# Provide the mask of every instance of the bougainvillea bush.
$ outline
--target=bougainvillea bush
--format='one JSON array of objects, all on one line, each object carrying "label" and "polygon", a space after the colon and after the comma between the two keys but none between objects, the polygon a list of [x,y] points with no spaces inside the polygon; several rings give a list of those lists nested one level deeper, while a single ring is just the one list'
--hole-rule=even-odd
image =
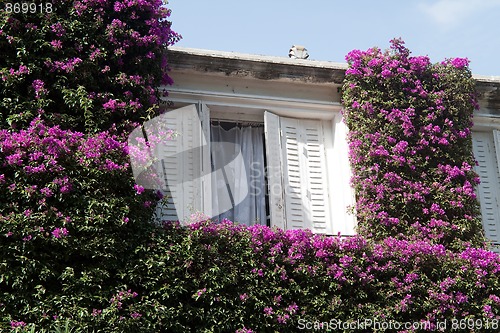
[{"label": "bougainvillea bush", "polygon": [[391,50],[384,52],[377,48],[372,48],[366,51],[352,51],[346,56],[349,66],[346,72],[343,90],[344,118],[349,128],[350,159],[354,174],[352,183],[356,191],[356,210],[360,234],[378,240],[391,236],[412,240],[429,240],[458,249],[468,245],[480,246],[484,243],[478,203],[474,189],[480,180],[473,169],[475,162],[472,151],[471,134],[473,109],[476,105],[474,85],[467,59],[457,58],[434,64],[425,56],[412,56],[401,40],[393,40]]},{"label": "bougainvillea bush", "polygon": [[170,29],[169,10],[162,5],[162,0],[126,0],[122,1],[100,0],[51,0],[36,8],[35,12],[12,8],[10,12],[2,9],[0,13],[0,75],[2,87],[0,91],[0,127],[13,126],[19,128],[28,125],[38,114],[51,125],[58,125],[65,129],[91,132],[106,130],[113,124],[119,127],[124,124],[142,120],[148,113],[154,113],[151,107],[155,105],[157,96],[155,89],[161,83],[169,83],[165,47],[176,42],[179,36]]},{"label": "bougainvillea bush", "polygon": [[27,129],[18,131],[0,130],[0,195],[2,203],[0,207],[0,315],[6,323],[16,315],[41,324],[54,316],[74,316],[112,292],[120,285],[123,263],[133,253],[135,248],[146,241],[151,226],[146,222],[152,217],[152,203],[157,200],[154,194],[145,191],[134,183],[130,173],[126,142],[118,136],[103,132],[90,136],[70,130],[63,130],[57,126],[48,127],[39,119],[35,119]]},{"label": "bougainvillea bush", "polygon": [[[468,248],[461,252],[448,251],[443,245],[423,241],[411,242],[390,237],[379,243],[368,242],[360,236],[345,239],[313,235],[308,230],[281,231],[262,226],[246,227],[226,221],[218,224],[203,220],[186,228],[172,222],[150,234],[141,233],[137,236],[149,241],[135,246],[135,250],[124,257],[114,288],[87,289],[86,293],[94,292],[95,299],[92,304],[78,303],[84,293],[77,290],[81,285],[90,284],[95,277],[65,271],[59,283],[63,289],[57,293],[53,290],[43,293],[36,285],[28,285],[30,291],[36,290],[39,310],[35,313],[12,312],[11,325],[28,329],[34,323],[38,329],[68,322],[70,326],[88,332],[293,332],[309,331],[368,332],[384,331],[381,325],[393,325],[389,332],[418,332],[433,331],[480,332],[497,331],[500,324],[500,281],[500,257],[483,249]],[[51,299],[57,299],[61,304],[44,313]],[[68,245],[75,243],[78,236],[70,233],[65,239]],[[111,273],[109,266],[101,266],[102,275]],[[122,235],[124,241],[132,241],[133,235]],[[60,259],[44,260],[48,263],[62,263]]]},{"label": "bougainvillea bush", "polygon": [[100,0],[49,0],[37,5],[35,10],[21,7],[21,2],[2,2],[0,13],[0,316],[0,332],[20,318],[40,325],[36,330],[42,329],[53,316],[72,317],[80,315],[80,309],[85,309],[122,288],[123,265],[138,245],[147,242],[156,195],[135,184],[129,163],[127,135],[135,125],[156,114],[159,94],[154,88],[171,81],[167,74],[166,48],[180,37],[170,29],[169,11],[160,0],[128,0],[122,1]]}]

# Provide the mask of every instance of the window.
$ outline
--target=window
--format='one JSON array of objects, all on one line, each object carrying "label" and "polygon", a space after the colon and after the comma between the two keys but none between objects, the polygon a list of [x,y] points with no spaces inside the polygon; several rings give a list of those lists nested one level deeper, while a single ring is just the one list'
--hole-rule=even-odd
[{"label": "window", "polygon": [[[192,212],[201,212],[212,217],[235,216],[238,205],[261,213],[251,214],[251,220],[236,221],[248,224],[259,223],[286,229],[311,229],[314,233],[354,235],[355,217],[347,212],[354,201],[353,192],[349,184],[351,175],[349,165],[345,126],[338,111],[329,119],[311,119],[284,116],[268,110],[260,110],[258,118],[264,126],[256,126],[265,135],[249,134],[247,140],[228,147],[232,140],[220,140],[220,134],[215,135],[213,123],[222,117],[230,118],[236,114],[237,107],[229,109],[230,113],[214,112],[212,119],[207,104],[190,105],[168,112],[168,127],[180,133],[172,140],[166,141],[158,152],[162,163],[161,167],[167,181],[170,198],[166,205],[158,207],[164,220],[187,219]],[[258,182],[265,193],[261,196],[255,195],[255,176],[251,173],[266,175]],[[216,149],[231,149],[230,158],[221,158]],[[264,154],[261,164],[258,158],[249,163],[252,154]],[[241,165],[245,165],[246,178],[242,178]],[[254,198],[250,203],[247,199],[251,194]],[[221,198],[226,198],[224,204],[219,203]],[[250,155],[248,146],[253,146]],[[265,222],[262,213],[266,214]]]},{"label": "window", "polygon": [[268,224],[268,206],[266,199],[265,165],[264,138],[263,124],[258,123],[218,121],[212,121],[210,134],[210,144],[212,172],[212,214],[215,220],[227,219],[248,225],[259,224]]},{"label": "window", "polygon": [[477,192],[480,203],[483,227],[485,232],[485,236],[495,245],[500,245],[500,151],[500,130],[492,130],[481,132],[473,132],[473,151],[478,164],[476,171],[480,177],[481,182],[477,188]]}]

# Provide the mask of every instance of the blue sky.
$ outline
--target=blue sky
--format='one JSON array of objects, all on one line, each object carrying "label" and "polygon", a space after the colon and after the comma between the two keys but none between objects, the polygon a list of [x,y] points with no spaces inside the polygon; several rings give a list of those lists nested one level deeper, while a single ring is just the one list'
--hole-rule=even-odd
[{"label": "blue sky", "polygon": [[288,56],[289,49],[293,44],[304,45],[308,50],[311,59],[338,62],[345,62],[345,54],[354,49],[365,50],[370,47],[388,48],[390,39],[400,36],[414,55],[428,55],[434,63],[446,58],[465,57],[470,59],[472,72],[479,75],[500,76],[500,0],[380,0],[376,1],[344,0],[169,0],[169,6],[172,10],[173,29],[184,37],[177,46],[276,56]]}]

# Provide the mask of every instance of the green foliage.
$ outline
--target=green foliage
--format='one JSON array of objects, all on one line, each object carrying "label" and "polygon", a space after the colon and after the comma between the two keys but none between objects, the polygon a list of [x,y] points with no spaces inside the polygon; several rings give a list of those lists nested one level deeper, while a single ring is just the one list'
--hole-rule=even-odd
[{"label": "green foliage", "polygon": [[474,81],[468,67],[468,60],[457,58],[432,65],[427,57],[412,57],[401,40],[394,40],[390,51],[383,52],[376,48],[365,51],[352,51],[347,57],[349,68],[346,72],[343,92],[344,118],[349,130],[350,159],[354,174],[352,180],[357,196],[356,209],[360,234],[375,240],[382,240],[389,236],[415,240],[428,239],[455,249],[462,249],[468,245],[483,246],[484,242],[478,201],[474,189],[480,179],[473,169],[475,162],[472,151],[471,134],[473,109],[476,104]]},{"label": "green foliage", "polygon": [[[173,44],[180,37],[170,29],[169,12],[163,5],[161,0],[137,1],[52,0],[39,4],[34,11],[11,7],[0,12],[0,72],[2,86],[0,93],[0,127],[25,127],[39,114],[50,125],[58,125],[65,129],[71,128],[79,131],[92,132],[108,129],[113,124],[119,128],[128,124],[140,121],[156,112],[155,104],[158,96],[155,91],[159,84],[172,82],[166,73],[167,67],[165,46]],[[15,5],[20,2],[10,2]]]},{"label": "green foliage", "polygon": [[0,330],[23,327],[22,320],[37,325],[25,329],[69,331],[80,318],[86,316],[89,308],[108,302],[111,296],[124,288],[122,276],[124,265],[137,247],[147,242],[152,227],[149,223],[157,196],[134,184],[128,155],[127,134],[133,125],[155,113],[158,96],[154,88],[170,81],[167,74],[166,47],[177,40],[178,36],[170,30],[169,11],[160,0],[141,1],[52,0],[36,7],[36,12],[15,9],[16,2],[2,4],[0,15],[0,309]]},{"label": "green foliage", "polygon": [[[500,271],[500,258],[492,252],[471,248],[457,254],[427,241],[411,242],[390,238],[376,245],[358,237],[345,239],[313,235],[307,231],[280,231],[258,226],[248,228],[228,222],[217,224],[205,221],[184,228],[175,223],[156,227],[148,223],[133,225],[134,232],[120,235],[121,241],[133,244],[128,252],[121,253],[122,264],[106,265],[89,269],[85,275],[73,269],[76,265],[70,261],[64,262],[58,273],[59,278],[51,281],[62,290],[50,289],[39,277],[37,283],[44,284],[44,294],[35,283],[25,285],[26,290],[16,302],[36,304],[36,311],[15,310],[10,303],[3,313],[10,315],[10,320],[36,325],[37,329],[51,330],[57,322],[87,332],[300,332],[307,326],[323,323],[333,331],[352,332],[353,328],[339,326],[351,322],[370,320],[382,323],[410,323],[419,322],[436,325],[467,323],[465,329],[454,328],[455,332],[492,331],[499,327],[500,283],[497,278]],[[102,242],[113,233],[95,235]],[[381,331],[370,325],[360,331]],[[423,332],[428,330],[417,328],[405,332]],[[46,245],[40,244],[35,250],[42,250]],[[110,250],[100,249],[102,255]],[[494,329],[483,329],[486,324]],[[140,237],[144,242],[133,241]],[[11,291],[13,297],[19,291]]]}]

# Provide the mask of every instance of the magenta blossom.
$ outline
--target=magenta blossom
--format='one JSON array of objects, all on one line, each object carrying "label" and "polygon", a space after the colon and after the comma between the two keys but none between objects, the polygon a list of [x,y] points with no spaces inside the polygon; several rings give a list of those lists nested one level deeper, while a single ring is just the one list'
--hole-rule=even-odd
[{"label": "magenta blossom", "polygon": [[68,230],[65,228],[57,228],[53,230],[51,234],[52,234],[54,238],[60,238],[68,236],[69,234]]}]

